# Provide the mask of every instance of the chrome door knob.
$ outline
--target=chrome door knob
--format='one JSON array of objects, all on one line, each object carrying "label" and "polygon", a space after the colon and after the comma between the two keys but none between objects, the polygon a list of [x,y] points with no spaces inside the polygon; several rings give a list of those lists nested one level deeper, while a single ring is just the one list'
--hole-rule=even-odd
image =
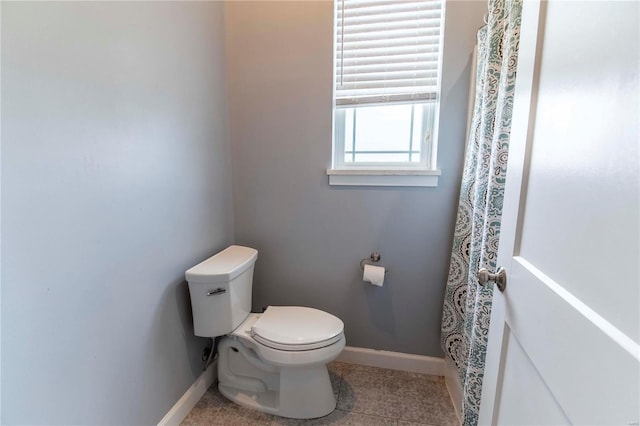
[{"label": "chrome door knob", "polygon": [[507,274],[506,270],[501,266],[496,273],[492,274],[485,268],[480,269],[478,273],[478,278],[480,285],[487,286],[489,282],[494,282],[497,286],[500,291],[504,292],[506,287],[507,281]]}]

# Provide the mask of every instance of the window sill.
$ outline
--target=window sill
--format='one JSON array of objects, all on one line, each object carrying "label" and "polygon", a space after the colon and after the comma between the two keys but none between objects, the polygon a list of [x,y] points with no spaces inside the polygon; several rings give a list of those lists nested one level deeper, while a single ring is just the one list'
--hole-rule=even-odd
[{"label": "window sill", "polygon": [[329,177],[329,184],[332,186],[387,186],[410,187],[437,187],[439,177],[441,174],[441,170],[409,170],[405,169],[391,170],[381,170],[369,169],[365,170],[353,169],[327,169],[327,174]]}]

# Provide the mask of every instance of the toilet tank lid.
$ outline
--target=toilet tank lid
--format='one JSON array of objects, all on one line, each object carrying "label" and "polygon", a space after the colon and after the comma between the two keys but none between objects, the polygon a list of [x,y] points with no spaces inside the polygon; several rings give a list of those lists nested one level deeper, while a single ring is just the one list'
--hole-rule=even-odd
[{"label": "toilet tank lid", "polygon": [[258,253],[256,249],[242,246],[233,245],[198,264],[186,271],[185,276],[187,281],[191,283],[209,283],[230,281],[238,276],[254,264]]}]

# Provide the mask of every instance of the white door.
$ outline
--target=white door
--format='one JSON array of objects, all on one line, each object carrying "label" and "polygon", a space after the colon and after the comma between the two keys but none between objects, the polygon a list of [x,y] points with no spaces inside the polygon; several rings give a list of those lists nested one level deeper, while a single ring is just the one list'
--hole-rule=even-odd
[{"label": "white door", "polygon": [[585,424],[638,425],[640,420],[640,342],[639,209],[639,2],[571,1],[540,2],[525,0],[524,5],[509,161],[498,264],[506,268],[508,276],[505,293],[495,290],[479,424]]}]

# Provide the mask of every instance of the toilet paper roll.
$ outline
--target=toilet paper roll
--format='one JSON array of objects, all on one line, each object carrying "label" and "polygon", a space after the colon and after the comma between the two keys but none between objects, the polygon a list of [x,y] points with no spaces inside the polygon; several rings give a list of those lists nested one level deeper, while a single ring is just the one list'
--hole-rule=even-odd
[{"label": "toilet paper roll", "polygon": [[363,281],[368,282],[374,285],[378,286],[382,286],[384,281],[385,273],[385,269],[384,267],[365,264],[364,267],[363,277]]}]

